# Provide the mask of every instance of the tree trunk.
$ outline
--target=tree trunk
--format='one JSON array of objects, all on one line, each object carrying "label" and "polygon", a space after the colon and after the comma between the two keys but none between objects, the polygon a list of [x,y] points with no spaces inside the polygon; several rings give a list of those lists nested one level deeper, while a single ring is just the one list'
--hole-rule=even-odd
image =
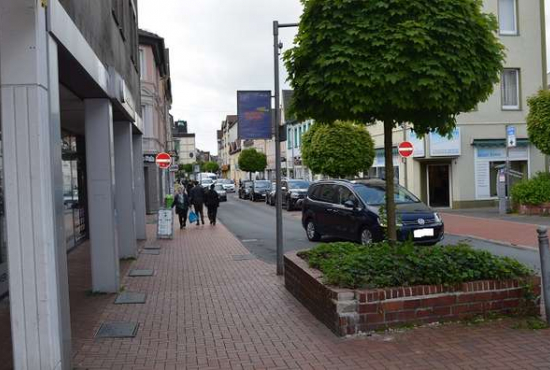
[{"label": "tree trunk", "polygon": [[394,123],[390,120],[384,120],[384,142],[385,164],[386,188],[386,208],[387,238],[392,244],[396,242],[397,238],[396,225],[395,196],[395,191],[393,157],[393,131]]}]

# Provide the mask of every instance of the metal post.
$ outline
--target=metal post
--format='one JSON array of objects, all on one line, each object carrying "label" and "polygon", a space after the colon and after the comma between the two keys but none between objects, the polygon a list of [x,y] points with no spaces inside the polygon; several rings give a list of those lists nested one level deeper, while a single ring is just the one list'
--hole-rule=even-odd
[{"label": "metal post", "polygon": [[537,231],[538,232],[539,248],[541,263],[541,270],[543,289],[543,293],[545,306],[546,320],[550,326],[550,254],[549,241],[547,233],[547,228],[543,227],[539,227]]},{"label": "metal post", "polygon": [[277,263],[277,275],[283,275],[284,271],[284,264],[283,253],[284,255],[283,239],[282,206],[281,175],[281,159],[280,136],[280,97],[279,74],[279,25],[278,21],[274,21],[273,24],[274,48],[274,66],[275,110],[274,130],[275,138],[276,185],[276,241]]},{"label": "metal post", "polygon": [[[510,213],[511,211],[510,182],[510,169],[509,148],[508,139],[506,139],[506,190],[504,196],[505,194],[506,206],[506,214]],[[506,136],[504,137],[508,138],[508,127],[510,126],[506,126]]]}]

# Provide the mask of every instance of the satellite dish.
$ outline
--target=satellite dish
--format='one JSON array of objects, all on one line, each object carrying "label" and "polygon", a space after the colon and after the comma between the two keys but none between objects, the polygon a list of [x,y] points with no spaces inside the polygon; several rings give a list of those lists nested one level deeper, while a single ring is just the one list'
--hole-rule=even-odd
[{"label": "satellite dish", "polygon": [[189,157],[192,158],[193,158],[194,154],[193,153],[189,153]]}]

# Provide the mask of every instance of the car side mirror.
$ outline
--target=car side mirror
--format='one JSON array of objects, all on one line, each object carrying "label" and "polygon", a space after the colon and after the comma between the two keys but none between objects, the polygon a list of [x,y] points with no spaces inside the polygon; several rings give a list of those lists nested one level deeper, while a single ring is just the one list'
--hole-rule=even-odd
[{"label": "car side mirror", "polygon": [[350,200],[349,200],[345,202],[344,205],[346,208],[355,209],[356,207],[356,203],[354,201]]}]

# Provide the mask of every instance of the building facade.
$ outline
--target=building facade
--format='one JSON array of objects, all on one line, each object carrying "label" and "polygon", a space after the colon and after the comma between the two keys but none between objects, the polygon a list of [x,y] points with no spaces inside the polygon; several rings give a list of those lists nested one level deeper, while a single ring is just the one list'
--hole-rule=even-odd
[{"label": "building facade", "polygon": [[170,188],[173,181],[173,171],[159,169],[155,162],[156,155],[163,152],[173,152],[172,136],[173,118],[170,114],[172,102],[172,97],[169,58],[169,51],[165,47],[164,39],[156,34],[139,29],[139,52],[141,87],[141,106],[144,130],[143,140],[145,189],[146,197],[146,207],[147,213],[155,213],[163,204],[165,195],[170,192]]},{"label": "building facade", "polygon": [[[71,369],[71,333],[66,250],[79,247],[83,240],[89,240],[91,259],[91,291],[116,293],[120,288],[119,259],[137,256],[137,239],[145,239],[145,204],[143,174],[142,132],[137,23],[137,1],[51,0],[3,0],[0,4],[0,108],[2,161],[12,165],[2,168],[1,184],[0,241],[2,281],[8,280],[13,361],[13,367],[19,369]],[[6,284],[0,285],[5,294]]]},{"label": "building facade", "polygon": [[[499,168],[509,159],[512,169],[522,173],[525,178],[547,169],[545,156],[529,143],[526,125],[526,117],[528,112],[527,99],[547,86],[544,0],[523,1],[519,0],[484,0],[484,10],[496,15],[499,22],[499,39],[506,49],[506,60],[500,83],[495,86],[493,93],[486,102],[480,103],[475,111],[458,115],[458,125],[451,140],[435,134],[428,135],[421,139],[415,136],[407,125],[394,130],[393,139],[395,144],[407,140],[413,142],[415,149],[413,159],[401,160],[394,148],[394,163],[397,167],[399,181],[431,206],[445,208],[463,208],[494,205],[496,200],[497,176]],[[383,129],[381,124],[369,128],[376,144],[377,154],[371,175],[383,176],[384,159],[383,152]],[[516,128],[517,147],[506,150],[506,126],[512,126]]]}]

